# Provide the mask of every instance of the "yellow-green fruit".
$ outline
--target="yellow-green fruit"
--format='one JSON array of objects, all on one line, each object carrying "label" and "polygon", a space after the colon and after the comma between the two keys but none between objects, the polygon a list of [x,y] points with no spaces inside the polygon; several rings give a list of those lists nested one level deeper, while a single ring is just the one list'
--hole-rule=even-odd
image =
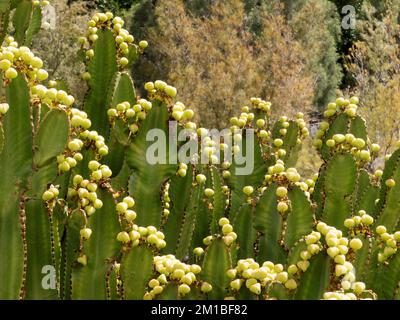
[{"label": "yellow-green fruit", "polygon": [[395,186],[396,184],[396,183],[394,179],[387,179],[385,183],[387,187],[391,188]]},{"label": "yellow-green fruit", "polygon": [[132,208],[135,204],[135,202],[133,198],[129,196],[128,196],[124,198],[123,201],[125,203],[128,205],[128,208]]},{"label": "yellow-green fruit", "polygon": [[11,67],[5,71],[5,77],[8,79],[13,79],[17,77],[18,75],[17,71],[13,68]]},{"label": "yellow-green fruit", "polygon": [[277,206],[277,208],[278,212],[282,213],[286,212],[289,208],[289,206],[284,202],[279,202]]},{"label": "yellow-green fruit", "polygon": [[373,217],[367,214],[363,215],[361,219],[363,224],[368,225],[366,226],[372,225],[374,221]]},{"label": "yellow-green fruit", "polygon": [[230,282],[230,286],[233,290],[238,291],[239,291],[242,285],[242,281],[239,279],[235,279],[237,280],[234,280]]},{"label": "yellow-green fruit", "polygon": [[185,295],[189,293],[191,289],[190,288],[187,284],[183,284],[179,285],[178,289],[178,293],[181,295]]},{"label": "yellow-green fruit", "polygon": [[344,226],[349,229],[354,227],[355,223],[356,222],[352,219],[346,219],[344,222]]},{"label": "yellow-green fruit", "polygon": [[281,147],[283,144],[283,140],[281,139],[275,139],[274,142],[273,142],[276,147]]},{"label": "yellow-green fruit", "polygon": [[148,46],[148,42],[144,40],[143,40],[139,42],[139,47],[143,49],[147,48]]},{"label": "yellow-green fruit", "polygon": [[288,193],[287,188],[283,187],[278,187],[276,191],[276,195],[279,197],[285,197],[287,194]]},{"label": "yellow-green fruit", "polygon": [[243,188],[243,192],[247,195],[249,196],[254,192],[254,188],[251,186],[246,186]]},{"label": "yellow-green fruit", "polygon": [[227,234],[233,231],[233,229],[232,225],[228,224],[226,224],[222,226],[222,232],[225,234]]},{"label": "yellow-green fruit", "polygon": [[196,256],[202,256],[200,255],[204,254],[204,249],[200,247],[196,247],[193,251]]},{"label": "yellow-green fruit", "polygon": [[128,233],[124,231],[119,233],[118,232],[117,239],[117,240],[123,243],[128,243],[130,242],[130,238]]},{"label": "yellow-green fruit", "polygon": [[326,145],[331,148],[335,146],[336,142],[335,144],[335,140],[331,139],[329,139],[326,141]]},{"label": "yellow-green fruit", "polygon": [[224,217],[225,218],[220,218],[219,222],[218,222],[221,227],[226,224],[229,224],[230,223],[229,219],[228,219]]},{"label": "yellow-green fruit", "polygon": [[177,91],[175,87],[169,86],[167,85],[164,89],[165,93],[169,96],[171,97],[175,97],[177,93]]},{"label": "yellow-green fruit", "polygon": [[81,255],[83,256],[78,257],[77,262],[83,265],[84,266],[88,265],[87,264],[87,256],[85,255]]},{"label": "yellow-green fruit", "polygon": [[293,279],[289,279],[289,280],[285,282],[285,287],[290,290],[293,290],[297,288],[297,284],[295,280]]},{"label": "yellow-green fruit", "polygon": [[211,291],[212,289],[212,285],[207,282],[203,282],[201,286],[201,291],[205,293],[207,293]]},{"label": "yellow-green fruit", "polygon": [[37,72],[37,77],[39,81],[43,81],[47,79],[48,77],[49,76],[47,71],[43,69],[39,69]]},{"label": "yellow-green fruit", "polygon": [[1,60],[0,63],[0,69],[4,71],[5,71],[11,67],[11,62],[9,60],[5,59],[3,60]]},{"label": "yellow-green fruit", "polygon": [[212,197],[214,194],[214,190],[209,188],[206,188],[204,191],[205,196],[210,197]]},{"label": "yellow-green fruit", "polygon": [[352,288],[356,294],[360,294],[364,291],[366,287],[364,283],[362,282],[355,282],[352,287]]},{"label": "yellow-green fruit", "polygon": [[44,201],[48,201],[54,198],[54,194],[50,191],[49,192],[48,190],[44,192],[42,196],[42,198]]},{"label": "yellow-green fruit", "polygon": [[380,225],[380,227],[379,225],[376,229],[376,232],[380,235],[381,235],[387,232],[387,230],[385,226]]},{"label": "yellow-green fruit", "polygon": [[89,228],[84,228],[80,230],[80,235],[82,239],[87,240],[89,239],[92,233],[92,230]]},{"label": "yellow-green fruit", "polygon": [[196,181],[201,184],[202,182],[203,184],[206,180],[206,176],[202,174],[198,174],[196,177]]}]

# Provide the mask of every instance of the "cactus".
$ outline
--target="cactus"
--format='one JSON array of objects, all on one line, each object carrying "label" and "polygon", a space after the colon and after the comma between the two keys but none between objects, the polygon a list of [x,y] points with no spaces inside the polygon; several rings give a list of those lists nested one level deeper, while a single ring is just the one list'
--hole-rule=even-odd
[{"label": "cactus", "polygon": [[[358,98],[340,98],[329,104],[314,142],[324,161],[319,173],[308,179],[300,176],[295,167],[302,140],[309,134],[302,113],[291,119],[283,116],[274,121],[271,103],[254,97],[238,117],[232,117],[228,136],[234,144],[211,140],[208,129],[200,128],[192,121],[193,111],[175,99],[176,89],[160,80],[146,83],[147,100],[137,95],[128,68],[149,45],[144,40],[136,44],[133,37],[123,27],[123,20],[109,12],[96,14],[89,22],[86,35],[80,38],[80,55],[87,68],[82,77],[89,88],[81,109],[60,83],[50,80],[41,60],[27,48],[38,29],[41,13],[38,1],[0,1],[0,17],[14,24],[14,36],[6,36],[0,51],[0,67],[3,80],[0,109],[0,251],[3,257],[0,262],[0,299],[354,299],[395,299],[399,297],[399,232],[400,150],[387,157],[384,171],[371,172],[371,163],[378,154],[379,147],[368,139],[365,122],[357,113]],[[199,148],[197,156],[206,162],[175,162],[171,152],[182,144],[166,140],[166,162],[150,163],[146,153],[154,147],[148,136],[153,128],[169,135],[189,131],[186,141]],[[254,168],[245,174],[241,174],[243,153],[253,159]],[[53,272],[54,285],[43,286],[46,270]],[[8,22],[3,22],[0,37],[7,33]],[[170,119],[176,122],[176,128],[167,124]]]}]

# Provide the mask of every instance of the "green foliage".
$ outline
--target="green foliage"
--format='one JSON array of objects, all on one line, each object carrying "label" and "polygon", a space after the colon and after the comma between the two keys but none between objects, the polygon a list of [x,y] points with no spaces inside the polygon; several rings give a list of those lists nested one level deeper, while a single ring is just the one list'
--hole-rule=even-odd
[{"label": "green foliage", "polygon": [[[229,133],[233,145],[213,141],[206,128],[197,128],[192,110],[175,100],[176,89],[160,80],[146,83],[147,100],[138,96],[132,79],[126,70],[137,56],[145,50],[147,43],[136,43],[122,26],[123,20],[108,13],[95,15],[89,23],[87,37],[80,39],[89,90],[83,107],[56,82],[48,80],[40,59],[9,36],[0,50],[3,82],[7,95],[0,108],[3,146],[0,152],[0,253],[0,276],[5,280],[0,289],[0,298],[9,299],[228,299],[362,299],[367,298],[390,299],[398,298],[399,266],[399,241],[400,150],[388,156],[385,171],[370,172],[371,164],[378,155],[379,147],[368,139],[365,121],[357,114],[358,98],[340,98],[329,104],[317,135],[315,145],[323,160],[320,172],[311,179],[303,178],[294,167],[303,141],[309,134],[301,112],[293,119],[283,116],[275,122],[270,103],[253,97],[237,117],[231,118]],[[168,140],[160,144],[154,142],[162,136],[182,133],[185,128],[189,133],[185,141],[199,148],[196,155],[205,161],[186,163],[181,159],[175,165],[170,150],[187,145]],[[16,36],[25,44],[26,30],[33,30],[37,21],[16,16],[13,24],[23,27]],[[45,266],[54,268],[55,286],[43,287],[43,270]],[[254,160],[252,172],[242,173],[241,152]],[[150,151],[155,158],[169,155],[164,161],[154,163],[147,158]],[[176,131],[168,123],[175,119]],[[156,131],[161,136],[148,138]],[[16,54],[10,59],[10,50]]]}]

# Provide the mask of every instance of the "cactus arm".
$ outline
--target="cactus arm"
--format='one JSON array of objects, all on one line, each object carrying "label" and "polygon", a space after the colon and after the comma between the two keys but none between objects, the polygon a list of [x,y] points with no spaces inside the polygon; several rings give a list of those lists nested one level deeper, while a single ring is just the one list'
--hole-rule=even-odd
[{"label": "cactus arm", "polygon": [[194,190],[189,201],[189,205],[186,211],[180,231],[178,243],[176,250],[176,257],[179,259],[184,259],[189,252],[190,247],[192,243],[195,228],[197,224],[196,220],[200,217],[197,216],[201,214],[202,200],[204,196],[204,185],[198,185],[194,187]]},{"label": "cactus arm", "polygon": [[222,239],[214,239],[210,246],[207,248],[202,268],[202,279],[212,284],[213,288],[209,295],[210,299],[223,299],[226,294],[226,289],[229,283],[229,279],[226,274],[227,270],[231,268],[231,264],[230,257],[228,249],[224,243]]},{"label": "cactus arm", "polygon": [[330,258],[323,251],[315,257],[310,261],[310,266],[306,271],[301,277],[299,285],[295,295],[295,299],[300,300],[312,300],[321,299],[323,293],[327,288],[329,284],[330,263]]},{"label": "cactus arm", "polygon": [[[53,222],[50,218],[52,212],[47,210],[41,200],[32,200],[27,202],[26,208],[27,226],[27,230],[26,235],[28,247],[27,274],[26,285],[25,289],[26,299],[57,299],[58,295],[57,288],[47,288],[42,286],[42,279],[46,276],[42,272],[42,268],[45,266],[51,266],[56,268],[55,254],[55,250],[59,250],[59,245],[54,243],[54,238],[52,239]],[[50,284],[50,281],[45,281],[46,284]]]},{"label": "cactus arm", "polygon": [[0,155],[2,151],[4,146],[4,131],[2,125],[0,125]]},{"label": "cactus arm", "polygon": [[25,43],[23,43],[27,46],[31,46],[33,38],[40,30],[42,21],[42,11],[40,7],[41,6],[35,6],[32,11],[30,24],[29,25],[26,31]]},{"label": "cactus arm", "polygon": [[22,0],[18,5],[14,13],[13,20],[12,18],[14,29],[15,27],[15,40],[19,43],[24,43],[25,35],[26,32],[29,26],[30,21],[33,7],[32,2],[33,1],[27,0]]},{"label": "cactus arm", "polygon": [[213,165],[210,169],[210,179],[212,183],[212,187],[211,188],[215,191],[213,199],[213,205],[211,223],[211,233],[213,234],[219,232],[219,227],[218,223],[219,219],[224,216],[225,204],[225,197],[222,191],[222,182],[219,170],[215,167]]},{"label": "cactus arm", "polygon": [[146,289],[147,284],[151,277],[153,270],[153,254],[150,248],[145,246],[137,246],[139,247],[132,248],[129,252],[124,254],[121,261],[121,274],[124,285],[124,289],[125,299],[131,300],[142,299]]},{"label": "cactus arm", "polygon": [[279,242],[281,238],[282,218],[276,208],[277,199],[276,192],[277,187],[276,184],[272,184],[264,193],[261,197],[256,208],[254,220],[254,228],[261,233],[259,240],[259,250],[257,260],[261,262],[269,260],[278,263],[283,263],[286,259],[286,255],[282,247]]},{"label": "cactus arm", "polygon": [[376,266],[372,262],[371,264],[373,251],[376,246],[374,239],[366,236],[359,236],[357,237],[363,241],[363,247],[355,253],[355,258],[353,264],[356,270],[357,279],[363,281],[367,281],[368,272],[369,274],[377,270]]},{"label": "cactus arm", "polygon": [[354,199],[354,211],[357,212],[360,210],[365,210],[368,214],[372,216],[376,216],[376,207],[375,202],[379,195],[379,188],[372,184],[371,182],[369,173],[366,170],[362,169],[359,173],[357,186],[356,187]]},{"label": "cactus arm", "polygon": [[[203,239],[211,233],[212,234],[218,233],[219,229],[218,222],[219,218],[215,218],[219,215],[224,214],[223,208],[220,212],[222,193],[221,186],[217,187],[216,183],[218,178],[214,176],[215,172],[213,171],[215,167],[211,166],[206,166],[206,168],[202,171],[205,175],[207,179],[204,188],[210,188],[214,190],[214,194],[211,198],[205,197],[200,197],[196,218],[196,224],[194,230],[192,245],[193,248],[203,246]],[[214,225],[214,231],[212,231],[212,225]]]},{"label": "cactus arm", "polygon": [[[235,172],[236,169],[241,167],[235,161],[235,157],[233,158],[233,162],[230,169],[231,176],[228,182],[231,188],[231,201],[230,206],[229,219],[233,221],[237,212],[240,207],[245,201],[246,197],[242,190],[244,186],[250,185],[256,187],[260,186],[263,181],[266,167],[263,159],[258,139],[254,136],[254,154],[253,152],[254,166],[252,174],[242,175],[237,175]],[[243,136],[243,141],[242,152],[244,153],[246,149],[246,144],[249,137]]]},{"label": "cactus arm", "polygon": [[178,175],[173,176],[170,181],[170,185],[169,194],[171,201],[172,205],[170,209],[170,214],[164,226],[163,231],[165,235],[167,244],[163,251],[166,253],[175,251],[179,240],[179,232],[177,232],[177,226],[182,226],[185,213],[185,208],[189,202],[191,195],[193,179],[193,171],[190,165],[188,167],[187,173],[185,177],[181,177]]},{"label": "cactus arm", "polygon": [[328,160],[330,157],[330,148],[326,145],[326,141],[331,138],[336,134],[346,134],[348,130],[348,118],[346,114],[340,114],[333,122],[330,126],[323,140],[323,146],[322,144],[321,154],[324,160]]},{"label": "cactus arm", "polygon": [[[378,204],[378,208],[379,216],[377,220],[376,225],[384,225],[388,230],[388,232],[392,232],[397,226],[399,222],[400,214],[398,207],[398,200],[400,196],[400,150],[397,150],[386,163],[384,172],[382,178],[382,185],[380,193],[380,200]],[[389,188],[391,187],[386,186],[385,181],[388,179],[394,179],[396,182],[396,186]]]},{"label": "cactus arm", "polygon": [[[107,144],[109,147],[109,154],[104,159],[105,163],[107,163],[113,172],[114,176],[118,175],[123,165],[125,157],[125,149],[129,139],[129,132],[127,129],[125,124],[118,118],[110,131],[110,135]],[[124,72],[118,72],[114,77],[113,81],[114,85],[112,86],[110,95],[108,99],[111,103],[110,106],[114,107],[123,102],[129,102],[132,107],[136,102],[136,93],[134,88],[133,81],[129,74]]]},{"label": "cactus arm", "polygon": [[257,235],[256,231],[253,227],[254,219],[254,207],[248,204],[244,204],[238,211],[234,221],[232,221],[234,229],[237,234],[237,238],[236,242],[240,245],[237,251],[237,259],[254,258],[254,244],[256,241]]},{"label": "cactus arm", "polygon": [[79,230],[83,227],[85,223],[83,213],[79,210],[74,210],[68,218],[67,222],[67,226],[63,235],[62,240],[62,251],[60,273],[60,298],[67,300],[71,299],[72,289],[72,272],[73,266],[76,266],[79,253],[80,241],[80,237]]},{"label": "cactus arm", "polygon": [[371,281],[371,287],[376,294],[378,295],[379,299],[388,300],[394,300],[400,279],[400,254],[397,253],[391,260],[388,265],[380,265],[376,272],[372,275],[373,281]]},{"label": "cactus arm", "polygon": [[313,202],[315,202],[317,206],[316,208],[315,215],[317,219],[321,219],[324,210],[325,198],[325,193],[324,186],[325,182],[326,164],[322,166],[321,167],[318,174],[318,178],[316,182],[315,181],[314,191],[311,198]]},{"label": "cactus arm", "polygon": [[349,129],[349,133],[353,134],[355,137],[360,138],[361,138],[366,141],[368,136],[367,134],[367,130],[365,120],[359,116],[357,116],[351,120],[350,128]]},{"label": "cactus arm", "polygon": [[325,177],[325,182],[324,187],[326,196],[323,215],[323,221],[330,225],[340,229],[344,229],[343,222],[351,213],[351,204],[348,198],[350,199],[355,187],[356,177],[356,165],[353,157],[349,154],[337,154],[329,161]]},{"label": "cactus arm", "polygon": [[287,221],[287,225],[284,240],[286,246],[291,247],[295,244],[298,239],[312,231],[313,223],[313,212],[311,208],[311,204],[304,193],[299,187],[295,186],[293,189],[289,190],[289,194],[288,194],[291,205],[291,209],[288,215]]},{"label": "cactus arm", "polygon": [[0,172],[2,176],[0,180],[0,251],[2,258],[0,264],[0,276],[3,280],[0,289],[0,299],[17,299],[23,278],[24,257],[23,244],[21,237],[21,229],[19,213],[19,199],[22,193],[22,181],[24,181],[31,168],[32,154],[32,129],[30,123],[30,116],[29,95],[27,85],[23,77],[19,76],[7,86],[7,100],[10,106],[10,112],[3,118],[4,137],[5,139],[3,151],[0,155]]},{"label": "cactus arm", "polygon": [[294,121],[289,121],[290,124],[285,135],[284,134],[283,138],[279,131],[282,127],[280,121],[277,121],[274,126],[272,133],[273,135],[273,139],[282,138],[283,142],[282,148],[286,150],[286,156],[282,159],[287,167],[290,167],[295,165],[297,161],[298,156],[298,152],[299,152],[301,148],[301,144],[298,144],[299,133],[299,128],[298,124]]},{"label": "cactus arm", "polygon": [[166,164],[149,164],[147,160],[146,155],[148,147],[155,142],[146,141],[147,132],[152,129],[159,129],[163,131],[168,138],[168,122],[169,114],[166,105],[158,100],[153,102],[153,107],[149,112],[146,119],[142,122],[138,134],[133,139],[127,150],[126,157],[127,164],[134,170],[130,183],[130,194],[134,196],[137,201],[137,211],[142,213],[137,217],[137,224],[146,226],[153,225],[158,228],[161,222],[162,202],[161,204],[160,193],[162,184],[176,172],[176,165]]},{"label": "cactus arm", "polygon": [[117,65],[115,43],[114,37],[111,31],[107,30],[101,30],[98,35],[100,36],[94,45],[94,56],[88,65],[88,70],[91,76],[89,82],[90,90],[85,101],[84,108],[92,122],[92,129],[97,131],[106,138],[108,136],[109,128],[107,113],[108,105],[108,89],[113,77],[117,70]]},{"label": "cactus arm", "polygon": [[91,238],[84,243],[82,252],[87,255],[87,265],[78,267],[73,271],[72,280],[73,285],[72,290],[72,299],[106,299],[106,285],[105,278],[109,265],[108,260],[117,257],[119,245],[115,238],[120,229],[119,221],[115,209],[115,203],[112,195],[109,191],[101,189],[99,193],[99,197],[103,202],[103,207],[97,211],[89,220],[88,226],[94,231]]},{"label": "cactus arm", "polygon": [[111,266],[110,267],[106,274],[106,280],[105,278],[107,290],[107,299],[110,300],[120,300],[121,296],[120,291],[121,287],[119,284],[120,277],[119,272],[117,273],[116,269]]},{"label": "cactus arm", "polygon": [[69,131],[70,129],[68,117],[64,110],[52,109],[46,115],[43,119],[34,140],[34,143],[36,150],[34,157],[34,163],[37,167],[41,167],[47,164],[51,161],[55,159],[55,157],[63,152],[67,143]]},{"label": "cactus arm", "polygon": [[163,291],[159,296],[159,300],[178,300],[179,295],[178,294],[178,286],[172,283],[170,283],[166,285],[164,290]]}]

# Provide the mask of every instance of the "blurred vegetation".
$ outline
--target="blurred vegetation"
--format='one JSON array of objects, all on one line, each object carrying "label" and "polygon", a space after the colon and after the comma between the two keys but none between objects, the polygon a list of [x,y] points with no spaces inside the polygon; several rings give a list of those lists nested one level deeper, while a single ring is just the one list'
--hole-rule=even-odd
[{"label": "blurred vegetation", "polygon": [[[384,7],[377,9],[369,3],[364,4],[362,10],[364,18],[358,22],[359,38],[353,45],[346,59],[346,66],[349,73],[354,77],[356,85],[350,90],[363,97],[359,111],[369,124],[369,136],[382,146],[382,154],[390,153],[393,149],[395,142],[399,139],[400,129],[400,53],[399,42],[400,38],[398,1],[386,1]],[[386,13],[381,15],[382,11]]]}]

